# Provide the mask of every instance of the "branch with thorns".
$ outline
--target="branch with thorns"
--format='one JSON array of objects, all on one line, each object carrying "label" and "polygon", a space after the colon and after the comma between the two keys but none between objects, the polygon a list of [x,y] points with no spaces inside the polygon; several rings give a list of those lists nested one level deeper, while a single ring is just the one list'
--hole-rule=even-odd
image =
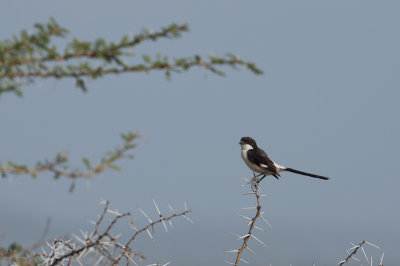
[{"label": "branch with thorns", "polygon": [[239,214],[237,215],[248,221],[249,230],[248,230],[247,234],[243,235],[239,235],[232,233],[231,234],[235,236],[239,240],[243,240],[241,247],[239,249],[235,249],[227,250],[227,252],[232,253],[236,253],[236,258],[234,263],[226,261],[226,263],[237,266],[240,262],[240,261],[244,262],[248,264],[248,262],[241,258],[243,251],[246,249],[255,256],[255,252],[248,247],[248,241],[252,238],[265,247],[269,247],[267,245],[254,235],[253,230],[256,229],[263,231],[265,230],[261,228],[257,226],[256,227],[256,223],[259,218],[270,227],[271,227],[270,223],[261,215],[263,215],[262,208],[260,202],[260,198],[265,195],[259,195],[259,189],[260,189],[257,178],[255,176],[250,180],[246,180],[248,185],[250,183],[251,192],[246,193],[245,195],[255,195],[256,199],[256,207],[246,207],[241,209],[246,210],[251,210],[255,208],[256,212],[253,218],[252,218]]},{"label": "branch with thorns", "polygon": [[[82,260],[87,259],[90,253],[93,257],[96,265],[103,261],[111,265],[118,265],[124,261],[126,265],[138,265],[136,258],[140,260],[146,259],[145,256],[137,252],[132,248],[132,244],[140,233],[146,231],[152,240],[153,236],[150,232],[150,228],[154,229],[156,225],[162,223],[166,231],[168,232],[166,221],[172,226],[172,219],[179,217],[183,217],[192,222],[186,215],[192,210],[187,209],[186,204],[184,210],[179,213],[175,213],[170,205],[168,206],[173,214],[163,217],[156,202],[153,199],[159,218],[158,220],[152,221],[146,213],[140,209],[141,212],[150,223],[138,229],[134,224],[134,217],[129,213],[121,213],[117,210],[110,210],[108,201],[102,202],[104,209],[97,222],[91,221],[94,226],[93,232],[89,233],[81,231],[82,237],[72,234],[76,241],[70,239],[66,240],[62,239],[55,239],[52,244],[47,243],[50,250],[46,251],[42,246],[42,253],[34,256],[41,256],[43,265],[71,265],[72,262],[82,264]],[[111,232],[120,220],[129,217],[131,218],[130,227],[135,231],[125,243],[120,239],[120,235],[115,236]],[[100,230],[107,214],[116,215],[104,230]]]},{"label": "branch with thorns", "polygon": [[[372,265],[372,255],[369,260],[368,257],[363,246],[366,244],[371,246],[377,249],[381,250],[382,249],[378,246],[364,240],[357,245],[356,245],[352,243],[351,242],[352,248],[346,250],[346,251],[348,254],[348,256],[343,260],[342,260],[337,264],[340,266],[341,266],[349,262],[351,258],[352,259],[355,260],[359,262],[360,260],[355,257],[356,253],[360,250],[361,250],[363,254],[366,261]],[[380,257],[380,259],[379,266],[383,266],[383,261],[384,253],[382,253]],[[352,252],[349,251],[353,250],[352,251]]]}]

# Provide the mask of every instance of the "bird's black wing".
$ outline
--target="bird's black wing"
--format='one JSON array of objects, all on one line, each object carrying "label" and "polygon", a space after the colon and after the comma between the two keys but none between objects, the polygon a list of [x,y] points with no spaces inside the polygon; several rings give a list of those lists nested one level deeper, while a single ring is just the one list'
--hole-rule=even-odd
[{"label": "bird's black wing", "polygon": [[[248,151],[247,155],[250,162],[254,163],[260,167],[262,167],[269,171],[276,177],[275,175],[279,176],[279,175],[275,166],[273,162],[262,149],[258,148],[254,149],[252,149]],[[264,166],[261,165],[266,165]]]}]

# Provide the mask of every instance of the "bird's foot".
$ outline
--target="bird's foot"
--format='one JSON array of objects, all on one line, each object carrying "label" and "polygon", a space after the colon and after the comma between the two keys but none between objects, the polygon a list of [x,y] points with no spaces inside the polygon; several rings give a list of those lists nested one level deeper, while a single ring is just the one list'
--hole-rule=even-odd
[{"label": "bird's foot", "polygon": [[[266,175],[261,174],[255,175],[254,171],[253,174],[253,178],[248,182],[254,190],[255,189],[259,187],[259,183],[265,176]],[[260,179],[259,177],[262,175],[263,175]]]}]

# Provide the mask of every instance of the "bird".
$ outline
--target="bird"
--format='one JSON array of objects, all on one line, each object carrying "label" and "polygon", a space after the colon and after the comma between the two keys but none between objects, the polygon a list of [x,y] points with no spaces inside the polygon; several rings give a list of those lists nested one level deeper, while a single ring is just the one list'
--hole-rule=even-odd
[{"label": "bird", "polygon": [[273,176],[277,179],[279,179],[280,175],[279,173],[285,171],[320,179],[325,180],[329,180],[329,178],[324,176],[314,174],[301,171],[291,168],[279,165],[271,160],[265,152],[265,151],[258,147],[255,140],[250,137],[242,137],[239,143],[241,146],[241,156],[244,161],[249,168],[254,172],[260,173],[257,175],[254,174],[254,178],[262,175],[261,179],[256,179],[258,184],[263,178],[269,175]]}]

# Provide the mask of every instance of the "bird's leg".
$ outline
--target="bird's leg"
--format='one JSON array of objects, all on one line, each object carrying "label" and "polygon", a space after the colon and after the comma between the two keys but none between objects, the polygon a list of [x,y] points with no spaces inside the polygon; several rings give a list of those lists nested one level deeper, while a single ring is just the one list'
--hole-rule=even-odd
[{"label": "bird's leg", "polygon": [[253,172],[253,179],[252,177],[251,182],[256,182],[257,184],[262,180],[258,180],[258,177],[262,175],[262,173],[256,175],[254,171]]},{"label": "bird's leg", "polygon": [[[262,181],[266,176],[267,175],[263,175],[257,182],[258,183]],[[261,174],[260,173],[260,175],[261,175]]]}]

